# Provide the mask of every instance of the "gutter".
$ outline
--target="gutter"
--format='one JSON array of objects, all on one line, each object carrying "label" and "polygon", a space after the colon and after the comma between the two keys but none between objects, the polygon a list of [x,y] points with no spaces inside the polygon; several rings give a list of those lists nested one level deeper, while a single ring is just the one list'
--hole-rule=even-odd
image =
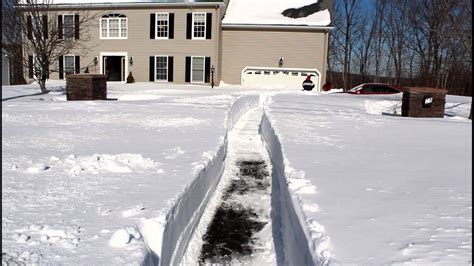
[{"label": "gutter", "polygon": [[[224,3],[220,2],[198,2],[176,3],[167,3],[145,2],[133,2],[125,3],[82,3],[60,4],[48,4],[44,5],[44,8],[51,9],[72,9],[70,8],[78,9],[76,8],[83,9],[112,8],[139,8],[144,7],[148,8],[159,7],[203,7],[207,8],[224,6]],[[30,5],[26,4],[19,4],[15,6],[21,9],[22,8],[30,8]],[[42,5],[38,4],[38,6],[40,9]]]},{"label": "gutter", "polygon": [[230,24],[222,24],[222,29],[268,29],[289,30],[318,30],[329,31],[333,29],[335,28],[332,26],[323,26],[301,25],[286,25],[270,24],[264,25],[266,24],[234,24],[228,23]]}]

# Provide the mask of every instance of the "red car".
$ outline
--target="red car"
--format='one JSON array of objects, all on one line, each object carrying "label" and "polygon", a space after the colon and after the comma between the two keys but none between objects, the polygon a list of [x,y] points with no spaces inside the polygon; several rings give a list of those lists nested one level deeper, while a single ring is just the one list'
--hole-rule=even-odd
[{"label": "red car", "polygon": [[392,94],[399,93],[403,92],[401,88],[398,86],[389,84],[381,83],[366,83],[359,85],[349,90],[348,93],[353,94]]}]

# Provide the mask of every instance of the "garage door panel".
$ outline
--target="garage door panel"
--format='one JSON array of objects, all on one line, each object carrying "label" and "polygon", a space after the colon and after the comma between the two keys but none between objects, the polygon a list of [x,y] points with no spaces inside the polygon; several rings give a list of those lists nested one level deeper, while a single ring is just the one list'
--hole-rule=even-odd
[{"label": "garage door panel", "polygon": [[319,72],[315,69],[307,69],[285,68],[276,68],[254,67],[246,67],[242,72],[242,79],[241,84],[245,86],[271,87],[280,88],[293,88],[298,90],[302,88],[302,83],[309,74],[313,75],[312,79],[315,84],[315,91],[319,91],[320,85],[320,76]]}]

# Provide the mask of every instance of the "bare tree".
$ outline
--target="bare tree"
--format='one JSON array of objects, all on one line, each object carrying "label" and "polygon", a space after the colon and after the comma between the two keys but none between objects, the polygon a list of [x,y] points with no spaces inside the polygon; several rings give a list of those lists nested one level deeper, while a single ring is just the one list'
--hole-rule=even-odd
[{"label": "bare tree", "polygon": [[[363,81],[366,76],[374,75],[374,82],[384,81],[397,83],[402,86],[427,86],[443,88],[447,88],[450,93],[462,95],[472,95],[472,0],[373,0],[364,3],[373,5],[369,10],[373,10],[372,20],[366,19],[361,19],[362,9],[361,2],[354,0],[335,0],[335,4],[333,20],[335,28],[331,34],[329,57],[331,70],[342,71],[341,77],[333,75],[341,80],[346,90],[351,78]],[[371,45],[367,46],[370,41]]]},{"label": "bare tree", "polygon": [[457,35],[465,49],[470,53],[470,57],[472,57],[472,0],[442,0],[441,3],[443,9],[446,13],[447,18],[448,18],[451,25],[452,32]]},{"label": "bare tree", "polygon": [[[370,58],[373,52],[371,48],[373,37],[374,39],[374,30],[375,28],[368,23],[368,25],[364,24],[359,24],[359,30],[357,33],[356,38],[360,40],[356,44],[355,55],[356,57],[360,82],[366,82],[370,62]],[[375,19],[369,19],[374,16],[369,13],[365,15],[364,21],[368,22],[372,20],[374,23]]]},{"label": "bare tree", "polygon": [[[472,73],[472,0],[461,0],[457,1],[449,0],[443,0],[441,1],[443,9],[446,11],[446,15],[451,24],[454,34],[456,34],[468,54],[468,56],[471,60],[470,68]],[[472,119],[472,100],[471,105],[469,119]]]},{"label": "bare tree", "polygon": [[339,39],[334,43],[341,47],[340,51],[343,53],[342,60],[343,70],[342,68],[343,76],[343,89],[347,90],[350,84],[349,80],[350,76],[351,59],[355,42],[354,35],[359,23],[361,23],[360,0],[341,0],[335,3],[335,17],[339,17],[340,19],[335,20],[335,29],[336,35]]},{"label": "bare tree", "polygon": [[372,25],[374,34],[374,42],[373,46],[374,52],[375,76],[374,81],[379,82],[381,71],[380,72],[381,66],[383,53],[384,39],[384,25],[385,9],[387,2],[386,0],[375,0],[375,17]]},{"label": "bare tree", "polygon": [[[89,30],[92,21],[95,21],[95,16],[90,13],[85,9],[70,11],[75,15],[64,18],[60,15],[65,12],[60,13],[52,0],[29,0],[20,2],[11,7],[5,9],[3,15],[9,18],[8,21],[12,24],[10,29],[18,29],[17,33],[12,30],[7,30],[9,35],[11,35],[11,40],[16,42],[20,39],[23,47],[22,54],[11,54],[12,57],[23,57],[23,68],[28,70],[28,76],[39,84],[42,93],[46,93],[46,81],[51,73],[61,71],[59,66],[62,62],[58,62],[60,57],[73,51],[77,54],[86,54],[90,39]],[[18,51],[8,51],[14,53],[18,53]],[[76,74],[81,70],[76,69]]]}]

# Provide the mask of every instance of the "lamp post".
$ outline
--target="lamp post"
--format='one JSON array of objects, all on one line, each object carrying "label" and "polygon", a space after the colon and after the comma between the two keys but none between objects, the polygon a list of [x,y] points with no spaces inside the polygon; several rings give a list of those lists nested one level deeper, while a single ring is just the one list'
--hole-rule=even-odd
[{"label": "lamp post", "polygon": [[278,66],[281,67],[283,66],[283,59],[284,61],[283,57],[280,57],[278,62]]},{"label": "lamp post", "polygon": [[211,88],[213,88],[214,84],[214,75],[215,69],[214,65],[212,65],[210,71],[211,69]]}]

